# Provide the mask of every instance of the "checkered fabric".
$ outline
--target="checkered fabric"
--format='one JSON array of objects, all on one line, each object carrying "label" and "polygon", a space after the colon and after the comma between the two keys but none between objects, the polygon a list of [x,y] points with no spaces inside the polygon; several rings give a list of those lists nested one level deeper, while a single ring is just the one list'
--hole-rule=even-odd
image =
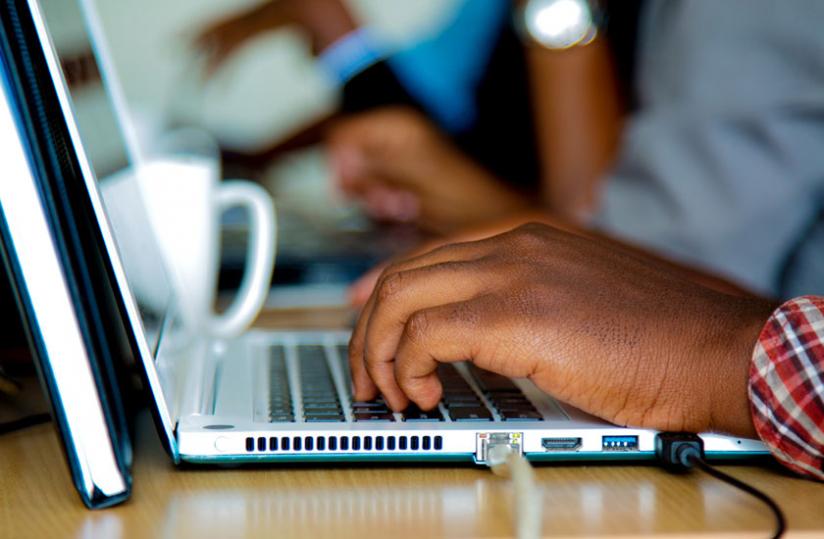
[{"label": "checkered fabric", "polygon": [[824,297],[801,297],[788,302],[775,311],[763,330],[756,347],[750,372],[749,393],[753,421],[759,435],[777,459],[793,471],[820,480],[824,480]]}]

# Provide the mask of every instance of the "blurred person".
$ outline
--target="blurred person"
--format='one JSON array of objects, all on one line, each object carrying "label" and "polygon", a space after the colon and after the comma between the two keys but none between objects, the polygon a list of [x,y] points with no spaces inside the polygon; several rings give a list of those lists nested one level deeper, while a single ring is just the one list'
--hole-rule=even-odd
[{"label": "blurred person", "polygon": [[[553,183],[552,175],[545,175],[549,191],[576,184],[595,187],[576,191],[571,200],[584,198],[584,204],[561,209],[549,199],[490,195],[487,186],[496,184],[485,171],[453,164],[463,160],[444,140],[407,118],[340,125],[332,137],[333,150],[351,156],[342,173],[349,185],[364,185],[365,197],[372,188],[392,189],[413,200],[420,219],[431,219],[426,207],[458,217],[475,210],[480,198],[511,216],[525,208],[537,209],[663,254],[679,262],[712,271],[758,293],[779,297],[824,291],[824,165],[824,36],[816,22],[824,19],[824,4],[811,0],[735,0],[727,2],[664,0],[643,3],[635,67],[634,94],[637,106],[624,125],[617,161],[606,175],[581,181],[587,174],[572,174],[573,181]],[[468,205],[456,194],[446,203],[436,201],[451,175],[459,177]],[[378,273],[374,272],[354,288],[354,301],[364,302]],[[510,217],[500,227],[482,226],[484,235],[513,226]],[[542,72],[533,65],[534,90],[540,93]],[[398,142],[402,131],[415,132],[414,143]],[[567,133],[559,122],[554,136],[564,140]],[[551,55],[554,51],[537,50],[534,54]],[[498,215],[484,207],[481,214]],[[576,126],[574,115],[565,124]],[[437,174],[440,167],[450,175]]]},{"label": "blurred person", "polygon": [[[341,88],[340,112],[353,115],[387,106],[402,107],[430,125],[459,150],[517,191],[528,194],[536,188],[539,172],[524,53],[511,24],[509,0],[459,1],[441,24],[417,42],[398,50],[382,42],[371,29],[360,25],[342,0],[272,0],[213,23],[200,31],[194,43],[206,54],[207,73],[214,73],[239,48],[261,33],[289,26],[301,28],[308,37],[320,65]],[[320,141],[322,129],[311,129],[261,154],[263,159],[268,159],[283,149]],[[501,131],[511,133],[505,142],[500,140]]]}]

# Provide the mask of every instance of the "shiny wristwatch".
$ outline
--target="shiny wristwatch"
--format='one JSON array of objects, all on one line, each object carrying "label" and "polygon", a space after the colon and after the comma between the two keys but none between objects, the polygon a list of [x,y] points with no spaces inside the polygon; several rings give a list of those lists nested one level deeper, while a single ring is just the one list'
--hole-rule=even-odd
[{"label": "shiny wristwatch", "polygon": [[558,50],[585,45],[593,41],[597,35],[600,18],[600,10],[592,0],[525,0],[516,13],[516,26],[524,43],[554,50]]}]

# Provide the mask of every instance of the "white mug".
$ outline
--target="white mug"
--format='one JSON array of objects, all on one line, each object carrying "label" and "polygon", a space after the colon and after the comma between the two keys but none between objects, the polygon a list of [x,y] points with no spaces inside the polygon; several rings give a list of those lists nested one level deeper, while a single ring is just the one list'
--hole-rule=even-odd
[{"label": "white mug", "polygon": [[[159,311],[166,310],[167,288],[172,290],[185,328],[199,335],[220,338],[235,337],[247,329],[258,315],[268,295],[275,260],[276,224],[272,199],[262,187],[247,181],[219,181],[219,160],[193,155],[171,155],[152,158],[136,167],[119,173],[103,181],[101,190],[128,278],[139,302]],[[246,270],[236,296],[228,308],[221,314],[214,312],[220,256],[220,215],[226,210],[235,207],[245,208],[249,216],[249,237]],[[169,278],[165,280],[164,269]]]}]

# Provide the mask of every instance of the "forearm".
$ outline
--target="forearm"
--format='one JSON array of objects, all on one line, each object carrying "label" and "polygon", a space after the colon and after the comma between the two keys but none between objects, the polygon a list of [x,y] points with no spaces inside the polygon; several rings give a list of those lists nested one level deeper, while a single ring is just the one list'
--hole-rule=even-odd
[{"label": "forearm", "polygon": [[311,29],[313,35],[315,51],[319,52],[324,50],[348,34],[356,30],[358,26],[352,15],[341,0],[300,0],[301,19],[306,26]]},{"label": "forearm", "polygon": [[591,211],[595,203],[600,180],[611,165],[615,156],[623,123],[623,111],[607,44],[603,38],[599,38],[589,45],[561,51],[554,51],[534,47],[527,50],[535,115],[538,146],[542,161],[543,192],[546,207],[561,216],[573,220]]}]

